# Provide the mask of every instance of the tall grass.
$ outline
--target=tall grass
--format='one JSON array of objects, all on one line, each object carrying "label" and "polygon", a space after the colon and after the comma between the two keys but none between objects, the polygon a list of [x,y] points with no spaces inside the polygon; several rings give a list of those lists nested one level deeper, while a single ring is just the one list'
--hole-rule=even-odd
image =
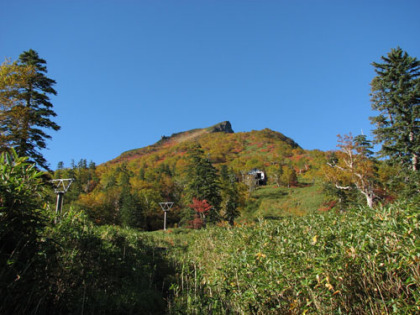
[{"label": "tall grass", "polygon": [[6,279],[0,269],[1,288],[9,289],[3,296],[0,306],[0,314],[162,314],[166,312],[166,300],[173,271],[163,256],[162,249],[148,245],[147,235],[134,230],[111,226],[95,226],[83,212],[70,211],[64,215],[58,223],[47,226],[40,237],[35,260],[28,261],[26,271],[4,284]]},{"label": "tall grass", "polygon": [[355,209],[342,214],[331,213],[321,213],[300,217],[285,217],[279,221],[260,221],[254,224],[237,227],[232,229],[216,227],[205,230],[191,232],[187,235],[171,233],[162,237],[154,235],[161,242],[166,242],[170,257],[178,269],[178,280],[172,284],[173,298],[169,306],[170,313],[200,314],[204,313],[225,314],[373,314],[412,314],[420,312],[420,212],[417,204],[396,204],[374,210],[363,208]]},{"label": "tall grass", "polygon": [[56,225],[49,230],[47,236],[59,243],[60,249],[57,255],[57,270],[51,274],[56,299],[53,305],[54,312],[62,313],[95,314],[162,314],[166,307],[165,299],[169,286],[167,279],[172,272],[162,256],[162,251],[158,248],[147,245],[147,236],[134,230],[111,226],[103,226],[99,227],[92,224],[82,212],[75,213],[70,212]]},{"label": "tall grass", "polygon": [[227,226],[212,227],[204,230],[187,230],[179,229],[149,233],[109,226],[94,226],[82,212],[68,212],[58,224],[46,227],[39,242],[46,245],[39,248],[36,255],[43,262],[35,270],[40,272],[35,278],[22,274],[11,282],[2,284],[20,291],[20,301],[9,294],[7,301],[0,304],[1,313],[74,314],[276,314],[420,314],[420,210],[417,204],[403,203],[374,209],[360,208],[343,213],[327,212],[310,214],[302,217],[286,216],[273,221],[262,220],[233,227]]},{"label": "tall grass", "polygon": [[325,197],[320,186],[312,184],[302,184],[302,187],[293,187],[289,188],[285,187],[269,186],[264,186],[260,187],[252,193],[252,198],[243,212],[241,218],[246,221],[254,220],[258,218],[276,219],[285,216],[300,216],[317,211],[322,205],[325,200]]}]

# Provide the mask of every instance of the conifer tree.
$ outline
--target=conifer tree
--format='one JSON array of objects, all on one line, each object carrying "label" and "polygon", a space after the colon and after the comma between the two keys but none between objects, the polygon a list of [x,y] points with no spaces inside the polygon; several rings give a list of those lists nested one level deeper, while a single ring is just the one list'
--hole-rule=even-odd
[{"label": "conifer tree", "polygon": [[228,221],[230,225],[234,226],[234,221],[240,214],[238,209],[240,201],[240,197],[236,181],[235,173],[234,175],[231,169],[230,171],[227,166],[223,165],[220,172],[221,191],[222,201],[222,207],[224,214],[224,218]]},{"label": "conifer tree", "polygon": [[[131,186],[128,180],[124,180],[122,184],[122,189],[121,194],[119,200],[120,211],[119,212],[120,217],[120,221],[123,226],[129,226],[136,227],[138,224],[137,211],[138,206],[134,196],[131,192]],[[125,176],[127,175],[122,175]]]},{"label": "conifer tree", "polygon": [[207,200],[212,207],[208,215],[209,222],[215,222],[220,220],[220,213],[219,215],[221,200],[219,178],[216,169],[205,156],[203,151],[199,145],[193,147],[189,155],[189,165],[187,189],[188,194],[191,199],[194,198],[201,200]]},{"label": "conifer tree", "polygon": [[399,47],[391,50],[386,57],[382,57],[383,63],[373,63],[377,76],[371,81],[372,91],[371,98],[373,110],[379,111],[379,115],[370,118],[372,123],[376,125],[374,132],[376,143],[381,143],[382,147],[380,151],[381,156],[390,158],[391,162],[403,164],[414,171],[419,170],[420,134],[420,61],[413,57],[411,57]]},{"label": "conifer tree", "polygon": [[1,151],[6,151],[6,149],[11,147],[16,136],[20,131],[22,123],[22,117],[25,117],[26,110],[21,95],[22,91],[27,85],[27,83],[35,74],[33,67],[20,65],[16,62],[11,62],[7,59],[0,67],[0,147]]},{"label": "conifer tree", "polygon": [[[53,87],[56,82],[46,76],[47,70],[45,60],[40,58],[36,51],[31,49],[21,54],[17,66],[23,69],[32,69],[32,72],[24,78],[23,82],[19,82],[19,86],[15,86],[14,93],[10,94],[7,90],[0,90],[1,95],[0,99],[9,101],[5,108],[2,100],[2,111],[1,130],[3,135],[7,135],[7,145],[15,148],[16,152],[21,156],[27,156],[40,167],[48,169],[47,162],[39,150],[46,149],[46,140],[52,137],[45,132],[49,129],[57,131],[61,128],[50,118],[56,116],[49,95],[56,95],[57,93]],[[1,77],[4,80],[8,79]]]},{"label": "conifer tree", "polygon": [[369,139],[368,140],[366,135],[358,135],[353,138],[353,141],[355,145],[358,149],[361,154],[368,158],[372,158],[374,154],[372,142]]}]

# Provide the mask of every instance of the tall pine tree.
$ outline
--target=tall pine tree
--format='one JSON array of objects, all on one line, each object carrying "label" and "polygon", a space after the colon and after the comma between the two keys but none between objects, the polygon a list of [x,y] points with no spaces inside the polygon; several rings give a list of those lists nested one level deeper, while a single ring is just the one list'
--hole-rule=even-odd
[{"label": "tall pine tree", "polygon": [[189,154],[189,165],[187,191],[190,199],[195,198],[202,201],[206,199],[212,207],[208,215],[209,222],[216,222],[220,220],[220,206],[222,199],[221,200],[219,177],[216,169],[206,157],[205,158],[204,152],[198,144],[197,146],[193,147]]},{"label": "tall pine tree", "polygon": [[24,100],[21,98],[21,94],[27,83],[35,74],[33,67],[20,65],[16,62],[11,62],[7,59],[0,67],[0,149],[2,152],[13,146],[15,140],[20,132],[23,120],[22,118],[26,116],[26,109]]},{"label": "tall pine tree", "polygon": [[415,58],[411,57],[399,47],[391,50],[386,57],[382,57],[383,63],[373,63],[377,76],[371,81],[372,91],[371,98],[373,110],[379,111],[379,115],[371,118],[371,122],[377,126],[374,132],[376,143],[381,143],[382,147],[380,152],[383,157],[389,157],[392,162],[399,163],[410,168],[414,171],[419,170],[420,134],[420,62]]},{"label": "tall pine tree", "polygon": [[1,95],[0,99],[7,99],[9,102],[6,107],[2,106],[2,113],[1,127],[2,135],[7,135],[6,145],[14,147],[19,156],[27,156],[40,167],[48,169],[48,165],[40,150],[46,149],[46,140],[52,137],[46,132],[49,128],[56,131],[61,128],[50,118],[56,116],[49,95],[56,95],[57,93],[53,87],[56,82],[46,76],[47,70],[45,60],[40,58],[36,51],[31,49],[20,54],[18,65],[24,69],[32,69],[30,75],[25,76],[23,82],[19,82],[19,86],[15,88],[13,94],[6,94],[4,90],[0,91]]},{"label": "tall pine tree", "polygon": [[240,203],[240,196],[239,191],[237,185],[236,177],[232,170],[227,167],[226,165],[222,165],[220,173],[221,190],[222,202],[221,208],[222,208],[224,218],[228,221],[231,226],[235,225],[234,224],[234,220],[240,215],[239,209]]}]

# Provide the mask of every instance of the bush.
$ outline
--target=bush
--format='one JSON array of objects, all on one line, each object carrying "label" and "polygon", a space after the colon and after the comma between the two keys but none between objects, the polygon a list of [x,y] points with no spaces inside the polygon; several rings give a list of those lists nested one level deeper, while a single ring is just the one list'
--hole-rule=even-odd
[{"label": "bush", "polygon": [[99,227],[90,222],[83,212],[69,211],[55,224],[51,224],[57,219],[53,213],[48,214],[42,208],[45,195],[40,173],[24,158],[19,158],[13,150],[8,153],[3,153],[0,159],[0,293],[1,297],[0,314],[92,314],[96,313],[105,314],[161,314],[165,312],[166,306],[164,299],[168,293],[168,279],[171,275],[171,270],[163,258],[161,249],[145,244],[146,237],[133,230],[107,226]]},{"label": "bush", "polygon": [[234,313],[271,314],[294,314],[311,313],[328,314],[337,313],[366,314],[397,313],[411,314],[420,312],[419,268],[420,256],[420,216],[417,204],[401,204],[384,207],[374,210],[366,208],[355,209],[339,215],[333,212],[314,214],[299,218],[288,216],[277,222],[260,221],[254,225],[248,225],[232,229],[214,228],[190,234],[191,242],[186,250],[174,251],[173,258],[178,264],[180,279],[172,287],[175,297],[170,309],[175,313],[180,309],[192,314],[207,312],[226,314]]},{"label": "bush", "polygon": [[63,313],[114,314],[162,314],[165,310],[164,298],[168,289],[164,283],[169,274],[170,270],[158,249],[146,245],[144,240],[145,236],[134,230],[111,226],[94,226],[83,212],[75,212],[69,211],[57,225],[49,229],[48,236],[60,243],[60,252],[57,256],[57,263],[59,267],[54,275],[54,289],[56,297],[54,308],[55,312]]},{"label": "bush", "polygon": [[18,157],[14,150],[10,148],[10,152],[3,152],[0,158],[0,293],[2,300],[0,307],[0,313],[29,313],[37,308],[40,302],[44,300],[48,289],[44,284],[44,278],[48,263],[45,257],[52,249],[49,242],[41,239],[41,234],[46,222],[42,209],[42,182],[41,177],[43,173],[37,171],[34,165],[27,162],[27,158]]}]

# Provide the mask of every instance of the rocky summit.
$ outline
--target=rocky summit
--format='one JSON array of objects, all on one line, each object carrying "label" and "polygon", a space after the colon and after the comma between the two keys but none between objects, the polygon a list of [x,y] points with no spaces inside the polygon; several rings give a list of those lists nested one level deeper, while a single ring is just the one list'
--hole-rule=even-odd
[{"label": "rocky summit", "polygon": [[232,128],[231,123],[228,121],[224,121],[209,128],[210,130],[210,132],[219,132],[230,133],[234,133],[233,129]]}]

